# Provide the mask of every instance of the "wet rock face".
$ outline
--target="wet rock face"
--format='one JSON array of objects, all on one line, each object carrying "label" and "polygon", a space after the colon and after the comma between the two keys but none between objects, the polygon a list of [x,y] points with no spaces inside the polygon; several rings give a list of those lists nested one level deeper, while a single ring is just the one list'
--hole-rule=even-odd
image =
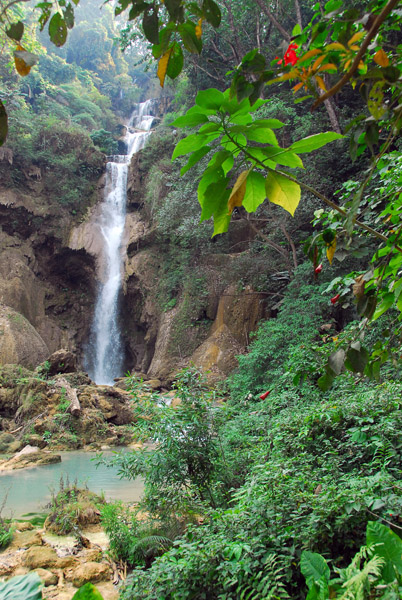
[{"label": "wet rock face", "polygon": [[43,339],[27,319],[20,313],[5,305],[0,305],[0,364],[19,364],[26,367],[33,367],[43,361],[49,353],[48,347]]}]

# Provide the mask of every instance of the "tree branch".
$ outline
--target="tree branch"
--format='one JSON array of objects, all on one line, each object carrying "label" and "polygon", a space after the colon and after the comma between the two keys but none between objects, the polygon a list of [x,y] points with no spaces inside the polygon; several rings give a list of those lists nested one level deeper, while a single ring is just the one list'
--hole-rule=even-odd
[{"label": "tree branch", "polygon": [[256,0],[257,3],[260,8],[272,23],[278,30],[287,41],[290,42],[291,38],[290,34],[288,33],[269,10],[264,0]]},{"label": "tree branch", "polygon": [[[350,80],[358,68],[359,64],[367,49],[371,41],[377,33],[379,28],[390,13],[401,0],[390,0],[375,20],[371,28],[368,32],[359,51],[356,56],[348,72],[329,90],[317,99],[312,105],[311,110],[313,110],[335,94]],[[257,0],[258,4],[261,0]]]}]

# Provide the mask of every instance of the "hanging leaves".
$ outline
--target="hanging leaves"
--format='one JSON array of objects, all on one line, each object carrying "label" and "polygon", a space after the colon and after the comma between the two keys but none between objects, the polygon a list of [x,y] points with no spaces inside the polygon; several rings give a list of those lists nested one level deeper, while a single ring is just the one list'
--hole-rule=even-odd
[{"label": "hanging leaves", "polygon": [[65,21],[60,13],[55,13],[51,19],[49,23],[49,35],[52,42],[58,47],[63,46],[67,38],[67,26]]},{"label": "hanging leaves", "polygon": [[24,24],[20,21],[16,23],[11,25],[6,31],[6,35],[11,39],[18,42],[20,41],[23,35],[24,31]]},{"label": "hanging leaves", "polygon": [[147,9],[144,14],[142,22],[142,26],[146,37],[152,44],[159,44],[159,28],[158,11],[156,6],[154,5],[152,9]]}]

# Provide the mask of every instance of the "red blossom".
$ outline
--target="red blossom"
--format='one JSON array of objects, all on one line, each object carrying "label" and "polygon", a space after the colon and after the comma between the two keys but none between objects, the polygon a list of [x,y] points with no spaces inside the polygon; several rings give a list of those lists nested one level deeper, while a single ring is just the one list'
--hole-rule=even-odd
[{"label": "red blossom", "polygon": [[339,292],[338,294],[331,298],[330,302],[334,305],[336,304],[340,297],[340,296]]},{"label": "red blossom", "polygon": [[259,396],[259,397],[261,400],[265,400],[268,396],[270,394],[271,390],[270,390],[266,392]]},{"label": "red blossom", "polygon": [[321,263],[314,269],[314,273],[317,275],[322,271],[323,267],[322,263]]},{"label": "red blossom", "polygon": [[293,43],[291,43],[288,47],[284,55],[284,59],[283,60],[278,58],[279,57],[275,57],[279,65],[281,65],[283,61],[285,65],[286,66],[290,65],[289,64],[293,66],[298,62],[298,58],[295,51],[298,47],[298,45]]}]

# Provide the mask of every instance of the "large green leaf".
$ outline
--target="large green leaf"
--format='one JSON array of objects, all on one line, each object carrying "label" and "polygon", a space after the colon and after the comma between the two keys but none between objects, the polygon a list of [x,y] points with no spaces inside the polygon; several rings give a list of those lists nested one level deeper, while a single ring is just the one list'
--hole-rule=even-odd
[{"label": "large green leaf", "polygon": [[181,72],[183,68],[184,61],[183,52],[181,47],[179,43],[174,42],[172,46],[172,51],[169,60],[167,68],[167,74],[171,79],[175,79]]},{"label": "large green leaf", "polygon": [[67,27],[65,22],[60,13],[55,13],[51,19],[49,23],[49,36],[51,40],[55,45],[59,47],[63,46],[67,38]]},{"label": "large green leaf", "polygon": [[175,148],[172,156],[172,160],[178,157],[189,153],[198,150],[208,142],[209,138],[207,135],[192,134],[179,141]]},{"label": "large green leaf", "polygon": [[153,10],[146,10],[144,14],[142,24],[145,36],[152,44],[159,44],[159,25],[158,12],[155,6]]},{"label": "large green leaf", "polygon": [[225,99],[224,94],[218,90],[214,88],[210,88],[210,89],[199,91],[196,97],[196,104],[201,107],[207,109],[217,111],[221,106]]},{"label": "large green leaf", "polygon": [[24,24],[20,21],[16,22],[18,23],[11,24],[9,28],[7,29],[6,30],[6,35],[11,39],[18,42],[20,41],[24,32]]},{"label": "large green leaf", "polygon": [[281,206],[293,216],[296,209],[300,201],[301,195],[300,185],[288,179],[282,175],[276,172],[270,172],[267,176],[265,181],[266,195],[269,201],[273,203]]},{"label": "large green leaf", "polygon": [[72,598],[72,600],[103,600],[103,597],[95,586],[91,583],[87,583],[79,589]]},{"label": "large green leaf", "polygon": [[309,588],[313,586],[313,584],[319,581],[323,578],[327,581],[329,581],[330,575],[330,570],[326,561],[320,554],[307,551],[303,551],[301,555],[301,560],[300,565],[301,571],[305,578]]},{"label": "large green leaf", "polygon": [[208,123],[208,119],[206,115],[198,112],[188,113],[187,114],[177,118],[171,124],[171,126],[176,127],[191,127],[206,123]]},{"label": "large green leaf", "polygon": [[254,121],[254,125],[259,125],[271,128],[272,129],[278,129],[284,126],[284,122],[283,124],[280,120],[273,118],[269,119],[258,119]]},{"label": "large green leaf", "polygon": [[225,188],[228,183],[223,170],[221,166],[212,166],[207,168],[202,177],[199,183],[197,191],[198,200],[203,210],[202,220],[208,219],[212,216],[213,212],[213,208],[211,203],[208,204],[208,208],[204,207],[204,203],[206,199],[206,191],[209,186],[213,183],[219,182],[221,180],[225,180]]},{"label": "large green leaf", "polygon": [[363,373],[369,358],[368,351],[364,347],[356,348],[350,347],[346,354],[345,367],[349,370],[356,373]]},{"label": "large green leaf", "polygon": [[303,163],[299,156],[292,152],[287,149],[283,149],[278,147],[270,146],[266,146],[268,147],[261,148],[264,155],[269,159],[280,165],[286,166],[294,168],[301,167],[299,168],[304,168]]},{"label": "large green leaf", "polygon": [[215,167],[220,167],[224,170],[225,177],[232,168],[234,163],[234,158],[231,152],[224,150],[216,152],[210,161],[208,167],[214,166]]},{"label": "large green leaf", "polygon": [[207,189],[205,195],[204,207],[206,212],[211,212],[213,217],[214,227],[213,237],[218,234],[227,232],[230,223],[231,217],[228,211],[228,202],[230,194],[230,190],[226,188],[227,180],[223,180],[212,184]]},{"label": "large green leaf", "polygon": [[255,171],[251,171],[248,176],[247,179],[246,191],[243,200],[243,206],[249,213],[253,212],[257,209],[259,205],[263,203],[266,197],[265,182],[263,175]]},{"label": "large green leaf", "polygon": [[8,131],[8,118],[6,110],[1,100],[0,101],[0,146],[3,145],[6,139]]},{"label": "large green leaf", "polygon": [[203,0],[202,7],[203,12],[205,19],[215,27],[219,27],[221,20],[221,11],[218,5],[212,0]]},{"label": "large green leaf", "polygon": [[190,21],[188,21],[178,26],[178,29],[184,45],[187,50],[192,53],[200,53],[202,49],[202,40],[197,37],[196,32],[196,25]]},{"label": "large green leaf", "polygon": [[253,123],[253,124],[248,127],[246,132],[246,136],[249,140],[262,143],[269,144],[274,146],[278,146],[278,142],[276,137],[272,129],[263,125]]},{"label": "large green leaf", "polygon": [[402,539],[389,528],[377,521],[370,521],[367,525],[366,533],[367,545],[376,544],[375,553],[379,556],[385,559],[386,563],[384,567],[383,574],[384,578],[388,583],[394,580],[396,576],[394,569],[402,576]]},{"label": "large green leaf", "polygon": [[0,583],[0,600],[42,600],[42,593],[41,589],[43,585],[39,577],[36,573],[30,573],[26,575],[17,576],[10,579],[4,583]]},{"label": "large green leaf", "polygon": [[205,156],[211,149],[211,147],[207,145],[194,152],[190,157],[186,165],[182,168],[180,172],[181,176],[182,176],[191,168]]},{"label": "large green leaf", "polygon": [[344,136],[340,134],[333,132],[324,132],[318,134],[312,135],[302,139],[292,144],[291,148],[294,152],[301,153],[307,153],[322,147],[328,143],[338,139],[342,139]]}]

